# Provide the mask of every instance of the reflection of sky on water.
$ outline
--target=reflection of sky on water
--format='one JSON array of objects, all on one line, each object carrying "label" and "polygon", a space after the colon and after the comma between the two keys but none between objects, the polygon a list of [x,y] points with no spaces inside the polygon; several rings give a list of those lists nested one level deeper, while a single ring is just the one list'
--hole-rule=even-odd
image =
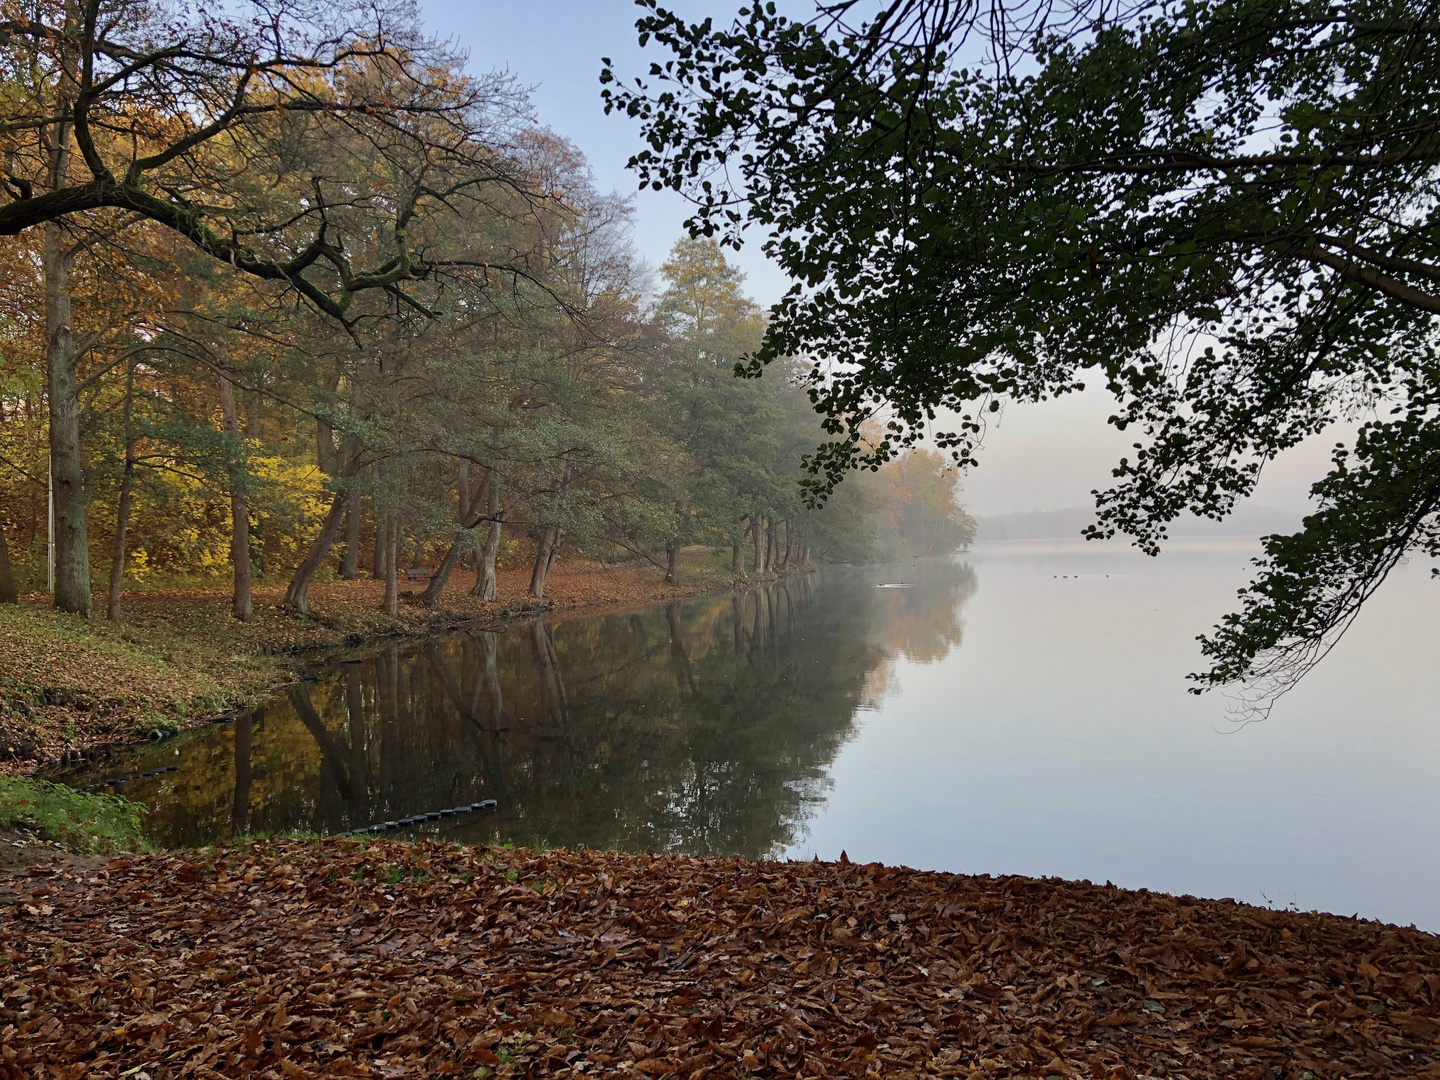
[{"label": "reflection of sky on water", "polygon": [[1418,563],[1396,572],[1336,651],[1263,722],[1236,729],[1221,695],[1189,696],[1183,676],[1201,664],[1195,637],[1231,608],[1257,546],[1245,541],[1176,542],[1156,561],[1120,545],[1050,541],[986,546],[968,556],[980,586],[965,606],[965,644],[933,663],[897,662],[884,698],[835,760],[830,797],[790,855],[875,860],[933,869],[1111,880],[1120,885],[1333,911],[1440,929],[1440,591]]},{"label": "reflection of sky on water", "polygon": [[636,850],[837,856],[961,872],[1048,875],[1371,916],[1440,930],[1440,606],[1424,566],[1403,567],[1332,656],[1264,722],[1233,730],[1222,696],[1189,696],[1184,676],[1201,662],[1194,638],[1228,610],[1247,575],[1253,542],[1177,542],[1157,561],[1122,546],[1049,541],[982,546],[970,555],[900,567],[831,570],[748,594],[388,649],[362,662],[336,666],[245,720],[143,750],[74,782],[180,762],[181,772],[130,783],[126,794],[150,804],[153,833],[167,844],[199,843],[241,830],[334,832],[486,798],[499,800],[498,812],[446,819],[403,835]]}]

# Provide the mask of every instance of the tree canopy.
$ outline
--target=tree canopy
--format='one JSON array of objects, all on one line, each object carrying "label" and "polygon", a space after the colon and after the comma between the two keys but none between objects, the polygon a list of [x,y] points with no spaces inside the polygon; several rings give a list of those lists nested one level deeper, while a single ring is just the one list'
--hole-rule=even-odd
[{"label": "tree canopy", "polygon": [[[730,27],[691,22],[644,0],[639,35],[670,54],[638,80],[606,66],[607,106],[639,119],[649,147],[632,161],[643,185],[679,189],[695,201],[691,231],[737,243],[745,226],[763,230],[766,250],[798,283],[774,309],[752,367],[799,355],[812,359],[811,391],[832,437],[809,460],[812,492],[823,497],[851,467],[873,467],[926,436],[972,465],[988,412],[1103,384],[1117,399],[1111,423],[1140,437],[1098,499],[1093,537],[1125,532],[1153,554],[1180,513],[1222,517],[1253,489],[1267,460],[1343,418],[1359,421],[1359,433],[1313,490],[1318,507],[1295,536],[1270,536],[1240,610],[1202,641],[1209,664],[1196,689],[1243,681],[1270,697],[1322,658],[1391,569],[1410,552],[1440,555],[1440,371],[1435,354],[1440,272],[1435,193],[1439,170],[1440,24],[1423,4],[1241,0],[1009,6],[900,0],[871,9],[853,1],[819,6],[815,19],[796,22],[765,3],[744,8]],[[861,432],[880,416],[886,437],[867,443]]]}]

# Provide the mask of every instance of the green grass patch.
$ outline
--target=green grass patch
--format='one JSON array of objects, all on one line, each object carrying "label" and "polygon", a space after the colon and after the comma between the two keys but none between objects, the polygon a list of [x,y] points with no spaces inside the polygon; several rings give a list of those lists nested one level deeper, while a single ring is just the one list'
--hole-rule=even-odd
[{"label": "green grass patch", "polygon": [[108,854],[146,849],[138,806],[118,796],[83,793],[62,785],[27,777],[0,777],[0,827],[28,826],[37,828],[72,851],[89,854]]}]

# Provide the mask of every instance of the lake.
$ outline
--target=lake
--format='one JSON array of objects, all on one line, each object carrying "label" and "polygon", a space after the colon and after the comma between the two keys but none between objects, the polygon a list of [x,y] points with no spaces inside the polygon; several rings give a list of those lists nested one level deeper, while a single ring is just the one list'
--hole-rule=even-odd
[{"label": "lake", "polygon": [[118,788],[145,805],[151,837],[168,846],[200,844],[243,832],[342,832],[493,799],[496,805],[388,831],[383,835],[635,850],[876,861],[953,872],[1054,876],[1368,917],[1440,931],[1440,588],[1421,564],[1400,568],[1330,657],[1261,722],[1243,725],[1223,695],[1188,695],[1185,674],[1201,665],[1195,638],[1231,607],[1259,545],[1253,540],[1174,541],[1158,560],[1124,546],[1071,541],[984,543],[966,554],[899,567],[832,568],[736,596],[396,645],[356,662],[331,665],[253,713],[61,777],[76,785],[177,766]]}]

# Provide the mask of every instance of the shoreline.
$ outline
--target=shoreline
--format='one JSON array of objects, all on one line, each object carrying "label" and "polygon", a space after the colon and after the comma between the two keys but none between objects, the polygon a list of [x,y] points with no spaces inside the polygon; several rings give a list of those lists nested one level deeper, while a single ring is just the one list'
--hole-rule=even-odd
[{"label": "shoreline", "polygon": [[277,584],[255,586],[255,621],[245,625],[229,616],[229,589],[212,587],[127,593],[119,623],[61,615],[27,596],[18,607],[0,607],[0,775],[30,775],[82,757],[95,758],[122,745],[190,729],[249,707],[295,681],[307,667],[336,655],[466,629],[505,630],[538,617],[560,621],[636,609],[758,587],[807,570],[739,582],[696,565],[698,558],[683,564],[680,585],[666,586],[658,569],[632,565],[561,564],[552,571],[542,603],[527,600],[528,570],[519,567],[498,573],[499,598],[486,602],[468,596],[472,575],[456,573],[435,610],[415,603],[420,590],[403,590],[397,617],[378,611],[384,583],[365,579],[316,583],[311,590],[313,613],[307,617],[289,616],[277,608],[285,587]]},{"label": "shoreline", "polygon": [[751,862],[735,858],[467,848],[433,842],[330,840],[251,841],[192,851],[37,867],[0,881],[10,903],[0,942],[12,962],[0,976],[0,1042],[13,1065],[69,1076],[118,1076],[142,1067],[154,1077],[241,1075],[478,1076],[1010,1077],[1336,1080],[1354,1075],[1440,1077],[1440,936],[1366,921],[1047,879],[927,873],[875,864]]}]

